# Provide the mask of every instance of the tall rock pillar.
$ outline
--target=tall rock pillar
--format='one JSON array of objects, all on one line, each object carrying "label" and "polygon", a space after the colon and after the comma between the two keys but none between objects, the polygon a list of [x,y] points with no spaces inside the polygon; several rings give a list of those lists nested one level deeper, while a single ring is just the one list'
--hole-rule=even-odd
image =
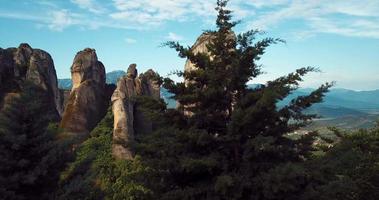
[{"label": "tall rock pillar", "polygon": [[86,139],[91,131],[103,117],[106,113],[108,100],[106,96],[105,71],[104,65],[98,60],[95,49],[87,48],[77,53],[72,64],[71,69],[72,80],[73,86],[68,100],[65,109],[61,123],[61,127],[63,128],[66,135],[73,136],[81,140]]},{"label": "tall rock pillar", "polygon": [[137,96],[149,96],[159,100],[160,96],[160,85],[152,78],[157,75],[153,70],[149,70],[145,73],[137,77],[137,73],[136,64],[131,64],[128,69],[127,74],[118,81],[117,87],[112,96],[112,109],[114,116],[114,124],[113,139],[112,154],[117,159],[133,159],[133,152],[127,145],[134,140],[135,135],[139,132],[150,132],[152,129],[152,122],[137,111],[135,101]]}]

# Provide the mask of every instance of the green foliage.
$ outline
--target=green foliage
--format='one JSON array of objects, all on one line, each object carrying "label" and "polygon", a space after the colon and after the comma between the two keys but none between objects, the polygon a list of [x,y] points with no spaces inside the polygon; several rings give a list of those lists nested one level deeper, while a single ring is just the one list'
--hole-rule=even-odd
[{"label": "green foliage", "polygon": [[135,181],[141,179],[141,174],[147,174],[148,169],[143,166],[138,157],[130,161],[115,161],[111,155],[112,147],[113,117],[111,109],[108,112],[104,118],[91,133],[91,137],[78,147],[75,160],[69,166],[61,175],[61,187],[57,199],[71,199],[69,200],[79,199],[83,200],[86,199],[90,200],[97,199],[144,199],[149,197],[150,191]]},{"label": "green foliage", "polygon": [[147,96],[139,96],[135,98],[135,109],[136,107],[135,113],[142,113],[145,117],[145,118],[155,122],[157,124],[161,123],[162,119],[161,120],[161,115],[166,109],[166,104],[163,99],[161,99],[157,100],[151,97]]},{"label": "green foliage", "polygon": [[218,17],[216,23],[218,30],[205,32],[213,38],[207,46],[209,53],[193,53],[190,48],[186,48],[175,42],[165,44],[179,52],[180,57],[188,59],[197,66],[195,70],[176,73],[186,79],[187,83],[177,83],[167,78],[163,80],[164,86],[180,104],[179,110],[185,110],[190,115],[185,115],[181,112],[162,113],[159,119],[163,119],[159,129],[151,135],[140,138],[140,142],[136,147],[137,152],[142,158],[145,164],[153,169],[151,179],[144,184],[153,190],[156,199],[300,199],[308,188],[312,188],[312,175],[303,165],[306,160],[311,158],[315,133],[305,135],[295,140],[286,135],[304,126],[315,116],[302,113],[314,103],[321,102],[324,95],[332,85],[327,83],[308,95],[298,97],[282,108],[277,108],[277,103],[285,98],[298,88],[299,83],[305,74],[319,70],[312,67],[299,68],[296,72],[269,82],[264,86],[253,89],[247,88],[247,82],[261,74],[260,66],[256,63],[270,45],[283,42],[281,39],[267,38],[255,42],[259,31],[253,30],[235,36],[232,29],[239,23],[231,21],[231,12],[225,8],[227,1],[219,0],[217,5]]},{"label": "green foliage", "polygon": [[[341,133],[341,131],[334,129],[335,134],[340,138],[333,145],[335,146],[328,150],[324,156],[312,162],[313,166],[318,166],[317,169],[322,172],[324,176],[332,180],[321,187],[318,195],[322,199],[342,199],[342,197],[346,197],[346,199],[364,199],[371,200],[378,199],[379,195],[379,125],[375,128],[370,130],[361,130],[351,133]],[[319,165],[314,165],[315,162]]]},{"label": "green foliage", "polygon": [[48,126],[51,118],[48,112],[45,108],[48,104],[47,97],[42,89],[30,83],[23,84],[23,92],[17,96],[11,99],[10,103],[5,105],[0,115],[0,196],[4,199],[48,199],[55,188],[58,179],[59,171],[61,168],[65,153],[63,143],[58,143],[55,139],[58,131],[55,124]]},{"label": "green foliage", "polygon": [[145,97],[133,97],[136,118],[145,120],[143,124],[154,132],[136,130],[135,141],[127,145],[137,154],[132,160],[115,160],[112,156],[113,115],[111,109],[91,133],[89,138],[84,143],[70,147],[74,150],[75,158],[60,175],[59,190],[54,193],[58,172],[64,165],[68,140],[62,140],[56,143],[54,139],[57,129],[52,126],[48,127],[49,115],[43,112],[44,98],[39,98],[37,89],[26,86],[26,92],[5,107],[0,117],[0,196],[5,199],[45,199],[49,198],[65,200],[122,199],[204,199],[227,200],[231,199],[274,200],[302,200],[379,199],[379,128],[346,134],[334,129],[335,137],[319,137],[323,142],[315,146],[316,131],[301,135],[289,135],[309,123],[316,116],[302,112],[322,100],[325,94],[333,84],[326,83],[308,95],[295,98],[286,105],[278,107],[278,103],[295,91],[305,75],[319,69],[306,66],[257,88],[247,88],[247,83],[262,73],[258,62],[269,46],[284,41],[276,38],[265,38],[257,41],[259,31],[251,30],[236,36],[232,29],[239,23],[231,21],[231,12],[226,7],[228,0],[217,0],[217,30],[204,32],[213,38],[207,46],[209,53],[196,53],[174,41],[165,44],[177,51],[180,57],[189,59],[198,69],[176,73],[186,79],[186,83],[176,83],[168,78],[154,77],[156,81],[163,82],[164,86],[180,104],[179,110],[167,109],[163,101]]}]

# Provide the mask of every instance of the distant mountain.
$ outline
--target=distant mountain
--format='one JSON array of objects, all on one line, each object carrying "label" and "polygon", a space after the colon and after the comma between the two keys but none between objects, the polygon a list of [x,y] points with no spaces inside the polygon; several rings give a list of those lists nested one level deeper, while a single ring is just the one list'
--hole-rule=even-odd
[{"label": "distant mountain", "polygon": [[[305,112],[309,113],[316,114],[322,117],[322,120],[315,121],[316,126],[331,125],[335,123],[347,127],[365,127],[373,124],[379,117],[379,90],[365,91],[356,91],[338,88],[340,89],[331,89],[324,99],[324,102],[314,105]],[[314,90],[310,88],[302,88],[295,91],[285,99],[277,104],[280,107],[289,103],[291,99],[295,98],[299,96],[306,95]],[[106,82],[109,84],[116,84],[119,78],[126,74],[124,71],[119,70],[117,71],[113,71],[106,74]],[[163,88],[161,90],[161,95],[170,108],[176,108],[176,101],[170,97],[173,95]],[[59,79],[58,82],[59,88],[64,89],[69,89],[72,87],[71,83],[71,79]],[[247,87],[252,88],[262,87],[261,84],[252,84]]]},{"label": "distant mountain", "polygon": [[167,103],[167,107],[170,108],[175,108],[176,106],[176,101],[170,97],[174,96],[173,95],[173,94],[168,92],[167,89],[163,88],[161,88],[161,96],[166,103]]},{"label": "distant mountain", "polygon": [[58,88],[62,89],[67,90],[71,89],[72,85],[72,83],[71,79],[58,79]]},{"label": "distant mountain", "polygon": [[[324,118],[334,118],[348,116],[363,116],[368,114],[372,114],[379,113],[379,90],[367,91],[356,91],[344,89],[333,89],[328,93],[327,93],[323,103],[316,104],[306,111],[309,113],[313,113],[321,116]],[[285,99],[281,102],[279,102],[279,107],[286,105],[293,99],[299,96],[307,95],[313,91],[313,89],[308,88],[304,88],[295,91]],[[172,96],[168,91],[163,89],[161,93],[163,97],[170,107],[175,107],[175,100],[168,98]],[[263,85],[257,84],[252,84],[247,87],[254,88],[260,87]]]},{"label": "distant mountain", "polygon": [[326,96],[325,103],[328,104],[336,106],[341,106],[350,108],[354,108],[363,111],[370,112],[374,112],[379,110],[379,90],[367,91],[357,91],[342,89],[334,89]]},{"label": "distant mountain", "polygon": [[[368,113],[378,113],[379,109],[379,90],[365,91],[356,91],[344,89],[331,89],[331,92],[327,93],[324,99],[324,102],[318,105],[320,105],[334,109],[338,108],[342,108],[353,109],[361,112]],[[313,90],[309,89],[299,89],[292,94],[286,99],[281,103],[288,103],[292,99],[298,96],[310,94],[309,93]]]},{"label": "distant mountain", "polygon": [[106,74],[106,83],[109,84],[117,84],[117,82],[119,79],[120,78],[126,74],[127,73],[121,70],[116,70],[118,71],[113,71]]},{"label": "distant mountain", "polygon": [[[118,79],[127,73],[121,70],[116,70],[118,71],[113,71],[106,74],[106,83],[109,84],[117,84]],[[68,90],[72,88],[72,83],[71,79],[58,79],[58,87],[61,89]]]},{"label": "distant mountain", "polygon": [[307,113],[311,114],[315,114],[321,117],[322,118],[331,119],[343,117],[352,116],[365,116],[369,113],[362,112],[358,110],[344,107],[332,107],[322,104],[318,104],[314,105],[305,111]]},{"label": "distant mountain", "polygon": [[[326,95],[323,102],[312,106],[305,112],[319,115],[322,119],[315,120],[309,128],[312,129],[322,129],[328,126],[334,126],[339,128],[350,129],[368,128],[374,126],[377,120],[379,120],[379,90],[365,91],[356,91],[345,89],[332,89]],[[314,90],[309,88],[304,88],[296,91],[283,101],[279,103],[282,106],[288,103],[292,99],[298,96],[307,95]]]},{"label": "distant mountain", "polygon": [[[324,102],[314,105],[309,109],[305,112],[316,114],[324,118],[337,118],[351,116],[364,116],[370,114],[379,114],[379,90],[367,91],[356,91],[344,89],[332,89],[328,94],[327,92]],[[284,100],[279,103],[279,107],[287,104],[294,98],[300,96],[309,94],[313,89],[306,88],[304,89],[300,89],[296,91]],[[175,100],[171,99],[172,94],[171,94],[166,90],[162,88],[161,94],[163,99],[168,103],[168,107],[174,108],[176,104]],[[250,88],[256,88],[262,85],[257,84],[249,85]]]}]

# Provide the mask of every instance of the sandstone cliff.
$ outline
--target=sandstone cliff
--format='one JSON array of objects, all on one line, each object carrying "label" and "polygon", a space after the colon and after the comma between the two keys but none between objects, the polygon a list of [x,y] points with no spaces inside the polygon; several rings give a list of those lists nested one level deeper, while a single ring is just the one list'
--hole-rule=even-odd
[{"label": "sandstone cliff", "polygon": [[73,63],[71,67],[72,83],[73,86],[66,104],[65,109],[61,123],[61,126],[66,134],[75,137],[80,140],[83,140],[87,138],[90,132],[102,118],[105,115],[109,98],[105,82],[105,69],[102,63],[98,59],[94,49],[87,48],[82,51],[78,52],[74,59]]},{"label": "sandstone cliff", "polygon": [[130,65],[126,75],[117,82],[117,87],[112,96],[112,108],[114,116],[114,122],[113,143],[112,152],[115,158],[120,159],[130,159],[134,156],[128,145],[129,142],[133,141],[135,134],[143,132],[151,132],[152,128],[152,122],[140,112],[137,111],[135,101],[137,96],[149,96],[159,100],[160,96],[160,84],[153,78],[157,75],[153,70],[149,70],[145,73],[137,77],[137,73],[136,64]]},{"label": "sandstone cliff", "polygon": [[57,84],[57,77],[53,61],[50,55],[46,51],[31,48],[29,45],[24,43],[17,48],[0,49],[0,103],[9,95],[13,95],[22,92],[22,84],[27,81],[39,86],[46,91],[46,96],[50,99],[51,105],[49,108],[58,119],[62,113],[62,99]]}]

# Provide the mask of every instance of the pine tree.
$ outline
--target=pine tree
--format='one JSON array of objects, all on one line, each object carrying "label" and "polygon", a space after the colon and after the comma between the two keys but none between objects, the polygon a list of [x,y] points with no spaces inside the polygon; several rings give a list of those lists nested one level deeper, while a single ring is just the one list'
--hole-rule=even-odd
[{"label": "pine tree", "polygon": [[6,104],[0,114],[0,195],[2,199],[48,199],[54,190],[58,179],[59,170],[61,167],[63,158],[62,156],[64,152],[59,149],[60,145],[55,142],[55,138],[56,130],[53,126],[49,126],[51,116],[46,112],[46,108],[48,99],[43,91],[39,88],[31,83],[25,83],[22,88],[24,92],[12,98],[8,105]]},{"label": "pine tree", "polygon": [[169,42],[165,44],[176,50],[180,57],[188,59],[197,66],[195,70],[176,73],[188,81],[176,83],[168,78],[164,79],[164,87],[174,94],[173,98],[179,102],[181,110],[188,109],[192,115],[185,115],[179,111],[168,111],[160,117],[167,120],[154,134],[140,138],[140,143],[135,147],[145,163],[155,169],[146,185],[154,191],[157,198],[166,199],[300,199],[307,191],[312,189],[311,176],[303,164],[309,157],[313,149],[312,144],[315,133],[310,133],[295,140],[289,138],[288,134],[307,124],[316,116],[303,114],[303,111],[315,103],[321,102],[324,95],[333,84],[326,83],[308,95],[293,99],[287,106],[280,108],[276,105],[298,88],[303,76],[318,69],[311,67],[300,68],[295,72],[255,88],[249,88],[247,83],[262,73],[260,67],[257,63],[265,52],[266,48],[283,40],[275,38],[266,38],[256,41],[261,31],[253,30],[234,36],[233,28],[239,23],[230,21],[232,12],[226,8],[227,0],[218,0],[216,9],[218,13],[216,22],[217,30],[205,32],[215,37],[208,46],[209,54],[205,53],[194,54],[189,47],[184,47],[176,42]]},{"label": "pine tree", "polygon": [[[178,75],[183,77],[188,80],[187,84],[181,83],[175,84],[169,79],[165,79],[164,87],[176,95],[174,97],[183,107],[187,106],[190,112],[194,114],[191,118],[192,123],[201,128],[208,127],[208,132],[222,134],[226,133],[226,125],[231,118],[234,101],[241,98],[248,90],[246,83],[261,74],[261,67],[256,63],[269,45],[284,41],[278,38],[266,38],[253,44],[252,42],[261,31],[253,30],[235,36],[233,29],[239,22],[231,22],[231,11],[225,8],[227,1],[218,1],[217,6],[218,16],[216,22],[218,31],[205,31],[206,34],[214,36],[212,42],[206,46],[210,54],[204,53],[194,54],[190,48],[186,48],[175,42],[167,42],[166,45],[177,50],[180,57],[189,59],[198,69],[187,72],[179,72]],[[195,104],[197,106],[190,106]]]}]

